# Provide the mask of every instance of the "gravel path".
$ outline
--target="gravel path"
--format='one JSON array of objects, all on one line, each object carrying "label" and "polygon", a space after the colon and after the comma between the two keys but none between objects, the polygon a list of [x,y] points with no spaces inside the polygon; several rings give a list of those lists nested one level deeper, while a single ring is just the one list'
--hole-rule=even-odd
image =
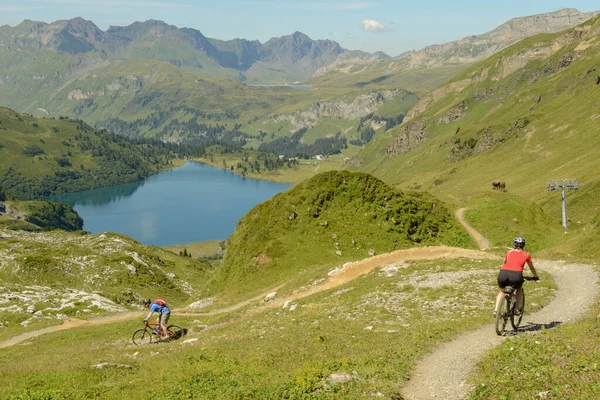
[{"label": "gravel path", "polygon": [[[276,290],[284,284],[274,288],[258,296],[224,308],[205,312],[191,312],[187,310],[173,310],[177,315],[194,316],[200,316],[213,315],[232,311],[254,303],[261,302],[260,306],[246,312],[245,316],[266,308],[281,307],[286,301],[299,299],[339,286],[371,271],[379,267],[412,260],[423,260],[449,258],[459,258],[463,257],[479,259],[492,259],[497,257],[491,254],[475,250],[441,246],[405,249],[370,257],[363,260],[348,263],[336,274],[325,279],[323,283],[296,291],[289,296],[280,298],[267,303],[263,301],[267,294]],[[0,348],[9,347],[38,336],[59,331],[76,328],[82,326],[103,325],[144,316],[144,311],[119,314],[90,320],[68,320],[63,324],[29,332],[0,342]]]},{"label": "gravel path", "polygon": [[[492,348],[502,342],[506,337],[496,336],[494,324],[491,324],[462,335],[442,345],[432,353],[424,357],[417,366],[411,378],[403,390],[404,399],[409,400],[439,399],[448,400],[464,398],[474,388],[465,382],[469,373],[482,356]],[[552,274],[558,287],[555,300],[545,308],[533,314],[525,314],[520,331],[536,332],[544,328],[551,328],[563,323],[573,322],[584,316],[598,295],[598,276],[593,266],[584,264],[569,264],[558,261],[534,261],[537,271],[546,271]]]},{"label": "gravel path", "polygon": [[461,208],[456,211],[455,215],[458,220],[477,243],[481,250],[488,249],[491,247],[490,242],[486,238],[473,228],[469,225],[468,225],[464,219],[464,214],[465,208]]}]

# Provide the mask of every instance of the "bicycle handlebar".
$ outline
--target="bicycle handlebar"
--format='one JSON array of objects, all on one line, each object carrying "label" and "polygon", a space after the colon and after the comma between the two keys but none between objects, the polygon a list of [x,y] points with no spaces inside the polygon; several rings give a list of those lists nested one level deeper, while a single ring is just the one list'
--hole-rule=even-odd
[{"label": "bicycle handlebar", "polygon": [[540,278],[539,277],[531,276],[523,276],[524,280],[531,281],[539,281]]}]

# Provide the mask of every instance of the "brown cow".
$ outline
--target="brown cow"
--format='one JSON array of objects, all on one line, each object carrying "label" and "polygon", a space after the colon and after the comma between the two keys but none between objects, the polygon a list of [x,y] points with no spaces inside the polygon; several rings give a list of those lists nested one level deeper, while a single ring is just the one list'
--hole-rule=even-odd
[{"label": "brown cow", "polygon": [[501,181],[493,181],[492,184],[492,188],[498,190],[500,190],[504,192],[506,191],[505,188],[505,182]]}]

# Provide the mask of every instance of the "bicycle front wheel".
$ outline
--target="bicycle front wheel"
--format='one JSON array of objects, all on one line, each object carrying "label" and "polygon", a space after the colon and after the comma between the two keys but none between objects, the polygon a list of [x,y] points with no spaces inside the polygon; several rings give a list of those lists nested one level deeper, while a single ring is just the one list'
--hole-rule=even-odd
[{"label": "bicycle front wheel", "polygon": [[504,331],[508,321],[509,303],[509,298],[505,294],[502,298],[496,310],[496,321],[495,328],[497,335],[502,335]]},{"label": "bicycle front wheel", "polygon": [[[518,310],[515,309],[511,314],[511,324],[513,328],[513,329],[517,330],[520,325],[523,318],[525,303],[525,293],[523,289],[520,290],[523,290],[522,295],[522,301],[521,310],[524,310],[518,315],[515,314]],[[516,304],[515,307],[516,309]]]},{"label": "bicycle front wheel", "polygon": [[176,340],[184,336],[185,332],[183,328],[177,325],[171,325],[167,327],[167,333],[170,340]]},{"label": "bicycle front wheel", "polygon": [[151,343],[152,341],[152,333],[147,329],[143,328],[135,331],[132,336],[132,340],[135,345],[146,345]]}]

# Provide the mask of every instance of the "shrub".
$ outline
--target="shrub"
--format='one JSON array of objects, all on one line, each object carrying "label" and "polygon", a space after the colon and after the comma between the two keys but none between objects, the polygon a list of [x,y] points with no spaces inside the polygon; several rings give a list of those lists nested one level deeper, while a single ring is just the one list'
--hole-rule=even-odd
[{"label": "shrub", "polygon": [[28,145],[22,152],[24,155],[32,157],[43,154],[45,153],[43,149],[36,145]]}]

